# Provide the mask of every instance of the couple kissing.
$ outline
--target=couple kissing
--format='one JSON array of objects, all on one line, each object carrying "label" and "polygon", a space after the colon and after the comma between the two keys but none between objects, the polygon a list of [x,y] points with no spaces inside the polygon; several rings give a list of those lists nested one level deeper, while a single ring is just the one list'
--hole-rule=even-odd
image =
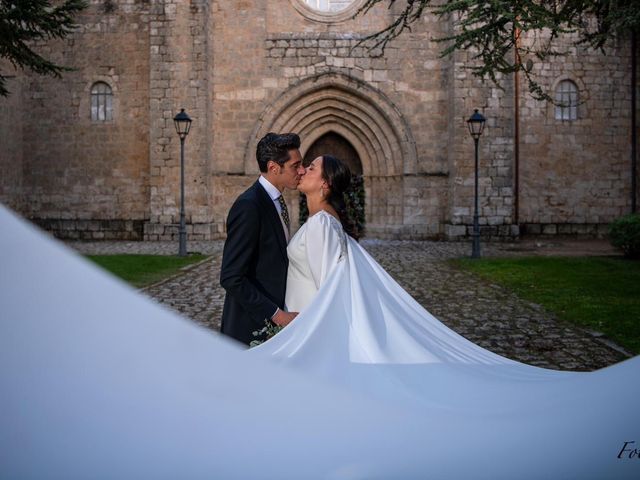
[{"label": "couple kissing", "polygon": [[[220,332],[246,345],[257,339],[252,332],[262,330],[269,321],[283,328],[289,324],[309,301],[320,285],[314,281],[312,265],[304,265],[297,269],[290,268],[287,247],[291,239],[291,224],[288,209],[283,196],[284,189],[298,190],[306,195],[310,219],[318,214],[329,215],[339,227],[343,227],[355,237],[343,198],[351,180],[350,170],[339,160],[327,155],[316,158],[306,169],[302,164],[299,135],[292,133],[282,134],[268,133],[257,143],[256,155],[261,177],[236,199],[229,212],[227,220],[227,238],[224,246],[220,278],[220,283],[226,292]],[[297,290],[296,298],[286,286],[292,282],[303,282],[312,281],[316,288]]]}]

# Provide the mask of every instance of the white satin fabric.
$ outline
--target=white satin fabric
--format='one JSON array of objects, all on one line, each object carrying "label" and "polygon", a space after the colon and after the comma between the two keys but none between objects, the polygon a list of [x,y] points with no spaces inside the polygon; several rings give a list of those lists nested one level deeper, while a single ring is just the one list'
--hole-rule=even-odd
[{"label": "white satin fabric", "polygon": [[294,312],[299,312],[306,308],[316,295],[321,285],[325,283],[328,276],[339,262],[345,259],[347,252],[347,237],[340,223],[336,218],[324,211],[320,211],[308,219],[290,241],[287,248],[289,263],[287,282],[288,288],[286,292],[285,303],[287,311]]},{"label": "white satin fabric", "polygon": [[[347,256],[330,270],[317,295],[292,325],[263,345],[249,351],[153,302],[0,206],[0,371],[0,478],[121,479],[199,478],[244,479],[532,479],[636,479],[640,468],[639,459],[617,458],[626,441],[640,442],[640,419],[638,413],[640,357],[589,374],[551,372],[510,362],[463,341],[414,304],[354,242],[348,240]],[[297,371],[270,362],[280,360]],[[409,317],[394,318],[401,308]],[[354,306],[351,299],[360,297],[364,303]]]},{"label": "white satin fabric", "polygon": [[[483,449],[506,452],[505,445],[515,446],[538,461],[526,462],[509,447],[509,453],[490,461],[519,478],[597,478],[612,471],[613,459],[621,466],[622,459],[616,458],[625,441],[639,437],[640,425],[637,404],[640,394],[640,357],[594,372],[587,373],[555,371],[523,364],[493,353],[467,340],[443,324],[410,297],[355,240],[345,235],[335,218],[322,212],[308,220],[292,239],[289,249],[291,268],[287,290],[287,303],[301,310],[299,316],[274,338],[249,351],[248,355],[267,358],[298,370],[324,384],[339,385],[351,392],[384,402],[393,408],[416,412],[448,441],[450,426],[465,425],[460,448]],[[575,448],[581,452],[579,461],[569,451]],[[482,476],[479,470],[465,478],[478,478]]]},{"label": "white satin fabric", "polygon": [[[418,364],[441,363],[507,365],[516,363],[473,344],[447,327],[430,314],[396,283],[360,245],[345,233],[338,219],[323,210],[308,219],[294,236],[288,246],[289,263],[286,298],[287,310],[303,312],[296,320],[276,337],[260,347],[261,351],[297,363],[301,361],[298,357],[316,356],[325,369],[330,362],[352,364]],[[330,354],[314,346],[317,341],[324,343],[326,338],[333,342]],[[340,370],[345,366],[340,364],[334,366]]]}]

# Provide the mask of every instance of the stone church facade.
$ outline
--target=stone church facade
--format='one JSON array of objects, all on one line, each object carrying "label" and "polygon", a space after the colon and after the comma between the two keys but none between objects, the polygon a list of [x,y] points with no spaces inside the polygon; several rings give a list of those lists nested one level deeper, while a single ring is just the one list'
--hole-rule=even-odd
[{"label": "stone church facade", "polygon": [[[503,90],[476,80],[466,68],[472,55],[466,51],[440,59],[441,44],[433,40],[450,33],[452,25],[429,15],[376,56],[356,44],[358,39],[389,24],[393,13],[382,4],[363,16],[351,18],[363,0],[94,0],[79,20],[81,28],[65,40],[46,43],[39,48],[54,61],[76,68],[58,80],[19,72],[8,81],[12,96],[0,100],[0,201],[61,237],[89,239],[176,239],[179,216],[180,144],[171,118],[183,107],[194,121],[185,143],[186,213],[189,239],[224,238],[226,214],[235,197],[256,179],[255,145],[269,131],[300,133],[303,155],[327,151],[343,156],[364,177],[368,236],[409,239],[466,237],[470,232],[473,212],[474,146],[465,121],[477,107],[488,120],[480,144],[480,223],[485,237],[513,238],[523,233],[601,235],[610,221],[631,210],[631,42],[620,39],[603,53],[573,48],[569,56],[532,66],[543,86],[576,104],[562,108],[530,98],[521,79],[516,90],[514,77],[503,79]],[[286,194],[292,212],[298,211],[298,194]]]}]

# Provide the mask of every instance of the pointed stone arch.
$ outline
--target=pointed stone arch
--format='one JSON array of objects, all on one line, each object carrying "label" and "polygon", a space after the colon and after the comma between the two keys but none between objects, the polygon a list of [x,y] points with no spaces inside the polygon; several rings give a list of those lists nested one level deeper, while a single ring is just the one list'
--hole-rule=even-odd
[{"label": "pointed stone arch", "polygon": [[326,73],[304,79],[281,95],[265,110],[256,123],[245,152],[245,174],[258,174],[255,156],[256,142],[268,132],[294,132],[300,134],[302,141],[302,155],[321,136],[332,131],[341,135],[351,143],[361,157],[365,177],[378,177],[399,176],[416,172],[417,158],[415,143],[407,123],[395,105],[380,91],[358,80],[340,73]]},{"label": "pointed stone arch", "polygon": [[340,135],[351,144],[360,157],[365,185],[367,231],[373,235],[385,235],[399,231],[404,223],[404,178],[417,172],[417,156],[415,142],[406,121],[398,109],[383,93],[367,84],[351,77],[333,72],[306,78],[287,90],[266,109],[256,123],[245,152],[244,167],[246,175],[257,175],[258,170],[255,154],[257,141],[270,131],[299,133],[302,141],[301,150],[302,156],[318,138],[330,132]]}]

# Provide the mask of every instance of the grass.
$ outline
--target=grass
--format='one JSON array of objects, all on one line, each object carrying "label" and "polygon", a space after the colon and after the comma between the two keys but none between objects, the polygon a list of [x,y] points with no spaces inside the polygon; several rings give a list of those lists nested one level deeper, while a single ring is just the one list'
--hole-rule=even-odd
[{"label": "grass", "polygon": [[140,288],[160,281],[178,272],[182,268],[186,266],[201,261],[207,257],[199,254],[193,254],[186,257],[154,255],[91,255],[87,257],[98,265],[136,287]]},{"label": "grass", "polygon": [[490,281],[501,285],[515,292],[518,296],[541,305],[561,319],[583,327],[604,333],[607,337],[631,352],[640,355],[640,262],[611,257],[533,257],[510,259],[460,259],[452,261],[455,265],[473,272]]}]

